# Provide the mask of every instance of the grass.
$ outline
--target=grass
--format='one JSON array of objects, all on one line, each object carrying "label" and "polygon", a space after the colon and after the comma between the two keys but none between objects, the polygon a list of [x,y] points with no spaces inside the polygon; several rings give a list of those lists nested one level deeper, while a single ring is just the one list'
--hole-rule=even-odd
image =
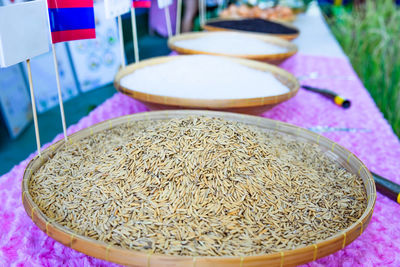
[{"label": "grass", "polygon": [[396,7],[392,0],[367,0],[364,5],[356,7],[349,11],[337,12],[329,21],[332,30],[347,55],[349,56],[351,63],[378,106],[391,125],[395,133],[400,137],[400,9]]}]

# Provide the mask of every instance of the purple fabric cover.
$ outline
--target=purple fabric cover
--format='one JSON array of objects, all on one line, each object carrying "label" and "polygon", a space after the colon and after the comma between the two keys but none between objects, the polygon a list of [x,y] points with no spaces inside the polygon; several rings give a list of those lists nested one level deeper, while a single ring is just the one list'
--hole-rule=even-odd
[{"label": "purple fabric cover", "polygon": [[[320,78],[316,79],[302,80],[303,84],[335,90],[352,100],[352,107],[347,110],[338,107],[329,100],[317,94],[300,89],[299,93],[292,99],[279,105],[267,112],[263,116],[291,123],[304,127],[326,126],[337,127],[362,128],[368,130],[361,132],[334,132],[324,133],[325,136],[339,143],[354,153],[373,171],[400,184],[400,177],[398,173],[400,158],[400,142],[357,77],[348,61],[340,59],[297,55],[281,65],[297,76],[308,75],[312,72],[318,72]],[[34,155],[34,153],[0,178],[0,248],[0,266],[106,266],[114,266],[114,264],[90,257],[66,247],[55,241],[36,227],[24,210],[21,200],[21,181],[25,167]],[[400,266],[400,214],[398,204],[378,194],[375,210],[370,224],[361,236],[345,248],[331,255],[310,263],[306,266]],[[146,111],[146,107],[139,102],[117,92],[116,94],[74,125],[70,126],[68,130],[69,134],[104,120],[128,114]],[[61,139],[63,134],[58,134],[54,141]],[[350,77],[350,81],[339,77]]]}]

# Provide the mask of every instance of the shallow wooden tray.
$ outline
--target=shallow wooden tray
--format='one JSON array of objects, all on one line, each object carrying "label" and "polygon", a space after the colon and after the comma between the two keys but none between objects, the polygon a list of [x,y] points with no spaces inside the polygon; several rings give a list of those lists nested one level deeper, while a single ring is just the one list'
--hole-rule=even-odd
[{"label": "shallow wooden tray", "polygon": [[[267,35],[281,38],[289,41],[294,39],[298,37],[300,33],[300,30],[294,26],[292,24],[279,21],[271,20],[272,22],[281,24],[285,26],[293,29],[297,31],[297,33],[291,34],[274,34],[268,33],[270,34],[264,33],[256,33],[258,34]],[[205,24],[204,26],[203,24],[203,29],[209,31],[230,31],[239,32],[254,33],[256,32],[242,31],[226,28],[218,27]],[[211,19],[207,21],[207,23],[212,22],[214,22],[226,20],[239,20],[250,19],[248,18],[238,18],[224,19],[219,18],[215,19]]]},{"label": "shallow wooden tray", "polygon": [[235,58],[227,58],[248,67],[263,71],[267,71],[271,73],[291,90],[288,93],[274,96],[242,99],[206,99],[184,98],[149,94],[124,87],[120,84],[122,78],[141,68],[164,63],[176,59],[183,56],[168,56],[154,58],[142,61],[137,64],[133,64],[129,65],[125,68],[120,70],[117,74],[114,81],[114,85],[117,90],[142,102],[151,110],[180,109],[184,108],[193,109],[206,109],[230,111],[234,112],[250,114],[260,114],[270,109],[274,106],[291,98],[299,91],[299,84],[296,78],[288,72],[275,66],[251,60]]},{"label": "shallow wooden tray", "polygon": [[240,257],[216,256],[204,257],[176,256],[157,254],[148,254],[138,251],[125,249],[92,239],[75,233],[69,229],[56,223],[46,216],[33,201],[29,189],[29,182],[33,173],[37,170],[62,147],[69,144],[61,140],[44,150],[41,157],[37,156],[30,161],[24,173],[22,184],[22,201],[27,214],[37,226],[49,236],[66,246],[93,257],[121,264],[135,266],[195,266],[199,267],[224,266],[291,266],[306,263],[331,254],[343,248],[360,236],[369,224],[373,211],[376,199],[376,191],[374,182],[370,173],[363,163],[353,154],[336,143],[322,136],[296,126],[260,117],[231,113],[193,110],[178,110],[176,111],[148,112],[125,116],[106,121],[80,131],[70,136],[68,141],[73,143],[83,138],[127,122],[145,120],[154,120],[176,118],[192,115],[203,115],[223,118],[227,120],[238,121],[266,129],[275,130],[279,132],[288,134],[300,140],[316,144],[330,157],[352,173],[362,178],[366,191],[368,199],[367,207],[360,219],[344,231],[334,234],[330,238],[305,247],[263,255]]},{"label": "shallow wooden tray", "polygon": [[262,34],[257,34],[241,32],[236,33],[245,37],[258,39],[264,42],[278,46],[286,49],[287,51],[283,53],[271,54],[226,54],[209,52],[192,49],[184,48],[176,44],[177,42],[185,40],[198,39],[205,37],[209,35],[218,34],[214,32],[193,32],[191,33],[186,33],[169,38],[168,43],[169,48],[181,54],[187,54],[191,55],[196,54],[205,54],[210,55],[225,56],[248,59],[255,60],[268,63],[277,65],[281,63],[285,60],[294,55],[298,50],[296,45],[280,38],[275,37]]}]

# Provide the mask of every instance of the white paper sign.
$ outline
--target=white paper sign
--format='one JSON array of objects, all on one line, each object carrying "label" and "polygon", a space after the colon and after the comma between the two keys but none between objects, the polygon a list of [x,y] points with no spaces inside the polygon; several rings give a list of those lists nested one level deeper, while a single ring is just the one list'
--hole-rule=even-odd
[{"label": "white paper sign", "polygon": [[34,57],[49,51],[49,32],[46,3],[42,0],[33,1],[0,7],[0,67],[5,67],[10,66]]},{"label": "white paper sign", "polygon": [[130,0],[104,0],[105,12],[106,18],[108,19],[116,17],[125,13],[129,12],[132,4],[132,1]]},{"label": "white paper sign", "polygon": [[158,6],[161,10],[162,9],[172,4],[173,0],[157,0],[158,4]]}]

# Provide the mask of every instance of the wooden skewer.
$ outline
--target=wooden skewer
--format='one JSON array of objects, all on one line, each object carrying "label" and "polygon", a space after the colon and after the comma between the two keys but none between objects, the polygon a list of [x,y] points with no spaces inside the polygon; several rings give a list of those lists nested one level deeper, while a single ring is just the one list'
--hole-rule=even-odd
[{"label": "wooden skewer", "polygon": [[55,47],[54,43],[52,43],[53,57],[56,75],[57,86],[58,96],[60,108],[62,124],[63,128],[64,138],[66,142],[68,141],[67,134],[66,122],[65,117],[64,109],[63,104],[62,94],[61,90],[59,72],[58,67],[58,63],[56,55]]},{"label": "wooden skewer", "polygon": [[199,14],[200,24],[202,28],[205,25],[206,21],[206,16],[205,12],[206,12],[205,4],[205,0],[199,0]]},{"label": "wooden skewer", "polygon": [[133,6],[131,9],[131,21],[132,23],[133,39],[134,52],[135,58],[135,63],[138,63],[140,59],[139,58],[138,37],[137,39],[137,27],[136,20],[135,9]]},{"label": "wooden skewer", "polygon": [[176,25],[176,30],[175,35],[179,35],[181,30],[181,20],[182,4],[182,0],[178,0],[177,3],[177,8]]},{"label": "wooden skewer", "polygon": [[30,59],[27,59],[26,62],[27,63],[28,75],[29,84],[30,88],[31,102],[33,114],[34,123],[36,139],[38,155],[41,157],[41,148],[39,131],[38,124],[36,108],[34,92],[32,78],[31,68],[30,63]]},{"label": "wooden skewer", "polygon": [[172,36],[172,32],[171,19],[170,17],[169,6],[168,6],[164,8],[166,23],[167,27],[168,37],[171,37]]},{"label": "wooden skewer", "polygon": [[122,22],[121,15],[119,15],[118,17],[118,21],[119,37],[120,41],[121,59],[121,63],[122,67],[125,67],[126,65],[125,55],[124,46],[123,33],[122,26]]}]

